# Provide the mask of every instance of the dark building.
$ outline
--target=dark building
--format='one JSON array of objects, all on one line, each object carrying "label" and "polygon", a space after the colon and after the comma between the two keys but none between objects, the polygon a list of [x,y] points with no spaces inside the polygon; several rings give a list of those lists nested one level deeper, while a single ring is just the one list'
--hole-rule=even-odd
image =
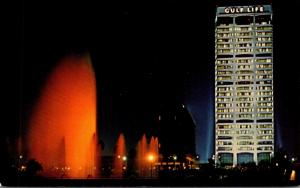
[{"label": "dark building", "polygon": [[162,109],[160,114],[158,118],[158,134],[160,146],[159,150],[162,157],[162,161],[171,161],[175,159],[180,162],[185,160],[187,156],[192,155],[190,156],[195,156],[195,124],[192,117],[187,108],[183,105],[177,105],[173,106],[169,106]]}]

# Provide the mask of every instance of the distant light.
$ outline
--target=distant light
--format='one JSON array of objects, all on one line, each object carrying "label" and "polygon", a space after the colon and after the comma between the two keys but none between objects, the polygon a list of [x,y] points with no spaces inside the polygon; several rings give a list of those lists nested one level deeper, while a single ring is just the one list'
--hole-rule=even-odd
[{"label": "distant light", "polygon": [[290,181],[295,181],[296,179],[296,171],[294,170],[292,170],[290,177]]},{"label": "distant light", "polygon": [[160,121],[161,120],[161,116],[159,114],[158,120]]},{"label": "distant light", "polygon": [[125,157],[124,155],[122,159],[124,160],[122,161],[124,161],[128,160],[127,159],[126,155]]},{"label": "distant light", "polygon": [[21,155],[18,157],[21,159],[24,157]]},{"label": "distant light", "polygon": [[174,160],[177,160],[177,156],[175,154],[173,157]]},{"label": "distant light", "polygon": [[277,163],[274,165],[279,166],[279,164]]},{"label": "distant light", "polygon": [[151,163],[154,159],[154,157],[151,153],[148,157],[148,159]]},{"label": "distant light", "polygon": [[116,157],[121,158],[121,156],[119,155]]},{"label": "distant light", "polygon": [[185,108],[185,106],[186,105],[182,104],[182,107]]},{"label": "distant light", "polygon": [[284,155],[285,160],[287,157],[287,155]]}]

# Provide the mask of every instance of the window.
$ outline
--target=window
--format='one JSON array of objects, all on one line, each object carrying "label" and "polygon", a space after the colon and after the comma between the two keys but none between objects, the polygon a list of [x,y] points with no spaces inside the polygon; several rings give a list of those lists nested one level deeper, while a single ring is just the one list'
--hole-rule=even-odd
[{"label": "window", "polygon": [[259,129],[266,128],[273,128],[273,125],[271,124],[260,124],[256,126],[258,127],[256,128],[261,128]]},{"label": "window", "polygon": [[240,141],[236,144],[239,145],[254,145],[254,142],[252,141]]},{"label": "window", "polygon": [[240,16],[235,18],[235,23],[238,25],[249,25],[253,23],[253,17],[251,16]]},{"label": "window", "polygon": [[257,139],[260,139],[258,140],[263,139],[264,140],[273,139],[273,135],[260,135],[262,136],[257,136]]}]

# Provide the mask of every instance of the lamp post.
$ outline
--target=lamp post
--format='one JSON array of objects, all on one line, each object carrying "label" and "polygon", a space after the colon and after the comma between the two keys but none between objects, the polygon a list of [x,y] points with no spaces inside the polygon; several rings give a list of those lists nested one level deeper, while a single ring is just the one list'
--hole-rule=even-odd
[{"label": "lamp post", "polygon": [[176,164],[177,156],[175,155],[173,156],[174,164],[174,170],[176,170]]},{"label": "lamp post", "polygon": [[124,167],[122,167],[124,171],[125,170],[127,169],[127,157],[125,156],[123,156],[122,159],[124,163]]},{"label": "lamp post", "polygon": [[154,160],[154,156],[151,154],[148,155],[148,160],[150,163],[151,170],[150,172],[150,176],[152,179],[152,163]]}]

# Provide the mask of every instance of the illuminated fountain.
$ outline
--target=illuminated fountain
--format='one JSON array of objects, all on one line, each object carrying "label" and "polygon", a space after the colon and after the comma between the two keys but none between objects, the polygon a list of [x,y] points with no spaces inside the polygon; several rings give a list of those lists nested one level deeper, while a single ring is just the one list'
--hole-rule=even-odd
[{"label": "illuminated fountain", "polygon": [[61,60],[48,78],[33,111],[29,124],[28,139],[28,152],[29,158],[34,158],[42,164],[43,168],[43,175],[48,176],[56,176],[59,174],[65,177],[78,178],[86,178],[97,174],[98,165],[96,157],[100,154],[97,150],[96,113],[96,82],[94,73],[90,59],[88,55],[80,56],[69,56]]},{"label": "illuminated fountain", "polygon": [[125,139],[123,134],[120,134],[119,139],[118,137],[117,143],[115,148],[114,161],[114,165],[113,169],[114,169],[113,173],[113,177],[122,177],[123,173],[123,169],[124,171],[126,167],[126,159],[127,161],[126,150]]},{"label": "illuminated fountain", "polygon": [[137,149],[137,166],[140,177],[152,177],[156,176],[155,163],[158,162],[159,151],[158,148],[158,138],[152,136],[150,140],[149,147],[148,146],[147,141],[145,133],[142,137],[142,139],[138,142]]}]

